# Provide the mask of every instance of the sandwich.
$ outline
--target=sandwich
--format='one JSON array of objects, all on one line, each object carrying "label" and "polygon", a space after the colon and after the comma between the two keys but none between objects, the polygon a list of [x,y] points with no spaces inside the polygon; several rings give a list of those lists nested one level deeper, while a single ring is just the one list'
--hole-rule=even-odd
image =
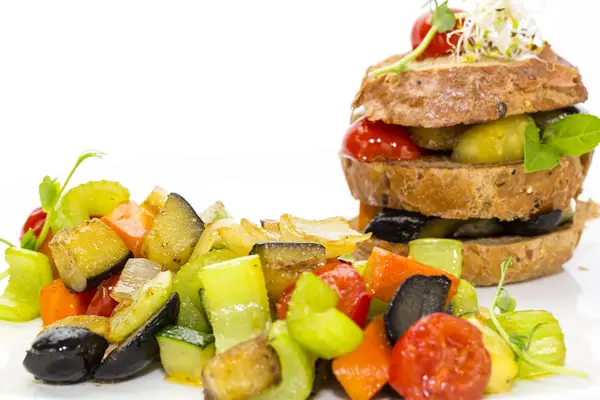
[{"label": "sandwich", "polygon": [[481,287],[499,283],[501,261],[512,255],[513,266],[508,273],[507,282],[525,281],[555,273],[571,258],[587,221],[599,216],[597,204],[579,200],[585,178],[590,168],[594,148],[600,143],[600,120],[580,107],[589,97],[579,70],[564,59],[542,38],[532,19],[517,1],[479,1],[479,6],[469,11],[450,9],[446,3],[432,2],[431,9],[419,18],[412,31],[413,52],[390,57],[368,68],[352,106],[351,124],[344,138],[341,154],[342,165],[351,194],[360,202],[359,216],[354,220],[357,230],[373,233],[369,241],[359,244],[356,257],[367,257],[375,246],[407,256],[411,240],[423,238],[452,238],[463,242],[463,278]]}]

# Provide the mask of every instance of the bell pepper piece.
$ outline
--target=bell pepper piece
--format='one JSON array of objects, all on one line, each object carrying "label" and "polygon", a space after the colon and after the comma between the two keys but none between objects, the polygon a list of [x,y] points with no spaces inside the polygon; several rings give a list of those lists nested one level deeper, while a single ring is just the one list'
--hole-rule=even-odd
[{"label": "bell pepper piece", "polygon": [[270,330],[268,339],[270,346],[274,348],[280,360],[282,371],[282,380],[280,384],[270,389],[258,396],[255,400],[276,400],[280,399],[295,400],[303,400],[309,398],[315,377],[315,366],[313,357],[295,341],[291,337],[285,321],[279,320],[274,322]]},{"label": "bell pepper piece", "polygon": [[453,298],[457,291],[460,280],[448,272],[426,265],[422,264],[411,258],[392,253],[383,249],[375,247],[372,252],[369,258],[367,267],[364,273],[364,277],[368,292],[372,295],[384,301],[390,302],[400,285],[409,277],[413,275],[437,276],[444,275],[451,281],[451,287],[448,296],[448,303]]},{"label": "bell pepper piece", "polygon": [[337,293],[324,282],[312,273],[306,271],[299,278],[290,300],[287,318],[289,330],[292,337],[311,352],[321,358],[330,359],[344,355],[354,350],[362,342],[364,334],[360,327],[342,312],[335,308],[339,300]]},{"label": "bell pepper piece", "polygon": [[110,317],[113,311],[119,303],[111,297],[112,290],[119,280],[121,274],[115,274],[98,287],[86,311],[86,315],[92,315],[106,317]]},{"label": "bell pepper piece", "polygon": [[333,372],[338,380],[352,400],[369,400],[386,385],[389,378],[389,368],[391,353],[392,349],[387,340],[383,318],[379,317],[371,322],[365,330],[365,336],[364,340],[358,348],[352,352],[348,354],[333,360],[332,365]]},{"label": "bell pepper piece", "polygon": [[7,272],[10,276],[8,284],[5,291],[0,298],[0,319],[3,320],[21,322],[27,321],[37,318],[40,314],[40,304],[39,299],[41,290],[52,281],[52,270],[48,258],[44,255],[37,252],[15,247],[8,247],[5,252],[5,258],[9,268]]},{"label": "bell pepper piece", "polygon": [[133,202],[128,202],[118,206],[105,216],[100,219],[117,233],[133,253],[135,257],[141,257],[141,247],[145,237],[151,227],[155,217],[152,213]]},{"label": "bell pepper piece", "polygon": [[56,279],[42,289],[39,298],[40,312],[44,327],[57,321],[72,316],[85,315],[89,305],[96,293],[95,289],[80,293],[73,292],[66,287],[61,279]]}]

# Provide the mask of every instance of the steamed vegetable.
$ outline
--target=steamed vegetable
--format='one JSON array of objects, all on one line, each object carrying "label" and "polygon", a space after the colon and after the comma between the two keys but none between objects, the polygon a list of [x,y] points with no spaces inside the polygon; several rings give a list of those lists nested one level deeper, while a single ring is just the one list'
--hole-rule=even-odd
[{"label": "steamed vegetable", "polygon": [[172,273],[169,271],[163,271],[141,287],[134,297],[131,304],[114,312],[110,319],[110,326],[109,337],[111,342],[120,342],[145,323],[148,319],[165,305],[172,293]]},{"label": "steamed vegetable", "polygon": [[198,273],[202,286],[202,301],[215,336],[217,353],[221,353],[235,345],[253,338],[266,331],[271,319],[267,294],[260,259],[257,255],[253,255],[219,263],[205,266],[199,269]]},{"label": "steamed vegetable", "polygon": [[40,309],[40,315],[44,325],[49,325],[55,322],[71,316],[80,316],[86,314],[87,309],[92,299],[95,294],[94,290],[81,293],[73,292],[66,287],[61,279],[57,279],[43,288],[40,293],[39,299]]},{"label": "steamed vegetable", "polygon": [[157,339],[160,349],[160,357],[161,363],[169,378],[186,383],[201,384],[202,370],[207,361],[214,356],[215,352],[214,339],[213,335],[200,333],[192,329],[179,326],[171,326],[163,330],[157,334]]},{"label": "steamed vegetable", "polygon": [[176,271],[189,260],[190,256],[204,229],[203,222],[188,202],[178,194],[170,193],[163,208],[153,222],[152,226],[145,239],[142,246],[142,254],[150,260],[155,262],[165,269]]},{"label": "steamed vegetable", "polygon": [[77,383],[87,379],[97,365],[99,365],[109,344],[104,337],[84,328],[74,327],[56,327],[42,332],[36,339],[27,353],[23,362],[25,369],[37,379],[47,382],[63,384]]},{"label": "steamed vegetable", "polygon": [[261,335],[251,340],[239,343],[214,357],[205,364],[202,374],[202,381],[207,398],[215,400],[228,400],[249,399],[259,395],[281,381],[281,365],[277,353],[268,343],[266,335]]},{"label": "steamed vegetable", "polygon": [[470,313],[475,313],[478,309],[478,301],[477,294],[474,287],[470,282],[461,279],[458,288],[456,295],[452,299],[452,312],[454,315],[461,316]]},{"label": "steamed vegetable", "polygon": [[108,337],[109,321],[107,317],[92,315],[74,315],[76,316],[71,316],[55,321],[44,328],[44,332],[54,328],[65,327],[83,328],[95,333],[103,337]]},{"label": "steamed vegetable", "polygon": [[132,300],[141,287],[161,272],[161,269],[159,265],[149,260],[141,258],[133,258],[128,260],[120,275],[119,279],[111,295],[116,300],[120,302]]},{"label": "steamed vegetable", "polygon": [[350,353],[335,359],[332,364],[333,371],[337,379],[341,384],[346,392],[352,400],[369,400],[386,385],[389,378],[389,371],[390,357],[392,349],[388,342],[383,319],[377,318],[369,324],[365,330],[364,340],[357,349]]},{"label": "steamed vegetable", "polygon": [[380,239],[396,243],[407,243],[420,237],[420,233],[429,222],[431,218],[416,212],[383,208],[367,225],[365,232],[371,233]]},{"label": "steamed vegetable", "polygon": [[174,290],[179,293],[181,304],[180,312],[178,318],[178,325],[194,329],[200,332],[211,333],[212,329],[207,319],[199,292],[202,288],[202,283],[199,276],[199,271],[206,266],[234,259],[237,256],[229,250],[224,249],[220,250],[215,250],[191,260],[181,268],[175,277],[174,282]]},{"label": "steamed vegetable", "polygon": [[158,186],[156,186],[152,191],[146,198],[140,206],[155,216],[163,209],[166,203],[168,196],[168,192],[164,189]]},{"label": "steamed vegetable", "polygon": [[463,246],[461,241],[449,239],[419,239],[409,242],[409,256],[421,263],[427,265],[446,271],[458,278],[462,275],[463,255]]},{"label": "steamed vegetable", "polygon": [[128,379],[138,374],[159,357],[160,351],[156,336],[162,329],[175,324],[179,307],[179,300],[178,295],[174,293],[162,304],[160,309],[150,316],[115,349],[108,353],[98,368],[94,370],[93,377],[95,380],[113,382]]},{"label": "steamed vegetable", "polygon": [[151,227],[155,216],[150,212],[133,202],[128,202],[118,206],[102,218],[101,220],[117,233],[129,248],[135,257],[141,257],[141,247],[144,239]]},{"label": "steamed vegetable", "polygon": [[363,339],[364,335],[361,329],[347,316],[335,308],[339,299],[337,293],[324,282],[312,273],[306,272],[299,277],[289,303],[289,309],[287,315],[288,326],[292,338],[318,357],[328,359],[341,356],[350,352],[357,348]]},{"label": "steamed vegetable", "polygon": [[24,249],[20,249],[15,247],[8,247],[5,252],[5,258],[9,268],[6,272],[10,277],[8,284],[4,292],[0,297],[0,319],[8,321],[22,322],[31,320],[39,316],[40,312],[40,305],[39,298],[41,290],[52,281],[52,272],[50,264],[47,257],[40,253]]},{"label": "steamed vegetable", "polygon": [[92,315],[110,317],[115,308],[120,304],[111,296],[116,285],[119,280],[120,276],[119,274],[112,276],[95,289],[95,293],[86,311],[86,315]]},{"label": "steamed vegetable", "polygon": [[315,368],[313,360],[313,356],[292,339],[290,335],[285,321],[278,320],[274,322],[269,332],[268,340],[270,345],[276,352],[281,365],[282,377],[281,382],[260,394],[255,400],[276,400],[280,399],[293,400],[303,400],[309,397],[315,376]]},{"label": "steamed vegetable", "polygon": [[120,237],[106,225],[97,218],[90,221],[84,221],[75,228],[62,230],[55,235],[50,243],[50,247],[60,276],[68,288],[77,292],[82,292],[101,283],[112,275],[120,271],[131,256],[130,250]]}]

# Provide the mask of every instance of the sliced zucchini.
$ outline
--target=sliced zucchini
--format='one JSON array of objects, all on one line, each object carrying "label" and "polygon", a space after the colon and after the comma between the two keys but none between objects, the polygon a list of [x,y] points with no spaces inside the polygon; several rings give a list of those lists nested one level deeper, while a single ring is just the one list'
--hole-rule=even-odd
[{"label": "sliced zucchini", "polygon": [[224,204],[218,200],[201,213],[200,212],[200,216],[204,223],[207,224],[215,222],[219,220],[226,219],[231,219],[232,217],[225,208]]},{"label": "sliced zucchini", "polygon": [[132,255],[127,245],[114,231],[98,219],[95,218],[89,221],[84,221],[74,228],[62,230],[55,235],[49,244],[59,274],[67,287],[76,292],[82,292],[91,287],[95,287],[112,275],[122,270],[126,262]]},{"label": "sliced zucchini", "polygon": [[175,292],[159,310],[148,318],[143,324],[115,349],[106,356],[100,365],[94,372],[93,379],[100,381],[114,382],[128,379],[138,374],[159,357],[160,352],[158,343],[156,338],[156,334],[168,326],[175,324],[179,307],[179,297]]},{"label": "sliced zucchini", "polygon": [[56,321],[44,328],[43,332],[54,328],[67,327],[84,328],[101,336],[108,337],[109,323],[109,318],[93,315],[79,315],[75,316],[70,316],[60,320]]},{"label": "sliced zucchini", "polygon": [[207,362],[202,373],[202,379],[206,398],[214,400],[231,400],[248,399],[258,395],[281,381],[281,367],[277,353],[269,344],[266,336],[262,335],[237,345],[218,355]]},{"label": "sliced zucchini", "polygon": [[255,244],[250,253],[259,255],[264,274],[267,292],[272,303],[276,303],[285,289],[297,279],[299,275],[303,272],[311,271],[325,264],[326,260],[326,250],[324,246],[318,243],[294,242],[269,242]]},{"label": "sliced zucchini", "polygon": [[171,326],[161,331],[157,336],[158,343],[160,348],[160,356],[161,362],[169,378],[186,383],[197,384],[201,384],[202,370],[207,361],[213,357],[215,353],[214,336],[210,334],[201,333],[189,328],[178,326]]},{"label": "sliced zucchini", "polygon": [[131,304],[119,310],[116,310],[110,318],[109,329],[109,341],[118,343],[125,339],[133,332],[141,326],[154,314],[163,307],[173,292],[172,287],[172,273],[169,271],[163,271],[147,283],[136,293]]},{"label": "sliced zucchini", "polygon": [[156,186],[150,194],[145,199],[141,206],[155,215],[157,215],[164,207],[168,196],[168,192],[164,189],[160,187]]},{"label": "sliced zucchini", "polygon": [[158,214],[142,246],[142,253],[149,259],[159,264],[164,268],[176,271],[189,260],[190,256],[204,229],[204,224],[192,207],[184,198],[172,192],[167,198],[164,208]]},{"label": "sliced zucchini", "polygon": [[63,196],[51,225],[54,235],[63,229],[76,227],[82,222],[90,219],[93,217],[102,217],[106,215],[119,205],[128,202],[130,197],[130,193],[127,189],[117,182],[104,181],[93,181],[75,187],[71,189]]}]

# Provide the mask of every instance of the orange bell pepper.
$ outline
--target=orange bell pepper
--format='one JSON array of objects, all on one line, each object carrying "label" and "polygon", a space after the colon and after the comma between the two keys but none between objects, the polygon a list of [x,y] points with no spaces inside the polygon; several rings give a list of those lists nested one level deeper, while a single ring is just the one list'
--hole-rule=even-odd
[{"label": "orange bell pepper", "polygon": [[381,211],[381,207],[370,206],[370,205],[360,202],[360,210],[359,215],[357,221],[357,226],[358,230],[363,231],[369,224],[379,213]]},{"label": "orange bell pepper", "polygon": [[352,400],[370,400],[388,382],[389,376],[389,368],[392,349],[387,340],[383,318],[379,317],[371,322],[365,330],[364,340],[358,348],[352,352],[341,357],[334,359],[332,363],[332,369],[334,374]]},{"label": "orange bell pepper", "polygon": [[150,228],[155,217],[152,213],[133,202],[122,204],[115,208],[112,212],[101,218],[101,220],[117,233],[133,253],[135,257],[141,257],[141,247],[144,239]]},{"label": "orange bell pepper", "polygon": [[406,257],[375,247],[372,252],[368,260],[368,264],[364,273],[364,277],[368,292],[372,295],[387,302],[391,301],[399,286],[408,278],[413,275],[436,276],[443,275],[450,279],[451,285],[448,297],[448,302],[453,298],[457,291],[460,280],[456,277],[445,271],[429,266],[420,263],[410,257]]},{"label": "orange bell pepper", "polygon": [[90,290],[82,293],[76,293],[71,291],[66,287],[61,279],[55,279],[54,281],[42,289],[40,295],[40,313],[44,326],[46,326],[56,321],[72,316],[84,315],[96,291],[95,289]]}]

